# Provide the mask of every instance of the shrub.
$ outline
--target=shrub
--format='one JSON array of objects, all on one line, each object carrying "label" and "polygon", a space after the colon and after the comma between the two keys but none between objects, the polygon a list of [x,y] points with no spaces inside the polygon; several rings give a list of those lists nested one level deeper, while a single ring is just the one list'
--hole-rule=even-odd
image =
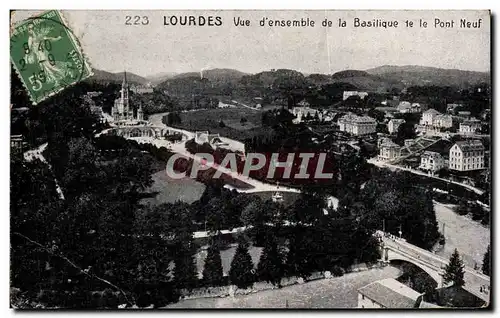
[{"label": "shrub", "polygon": [[111,308],[115,309],[117,308],[119,304],[117,295],[110,289],[105,289],[102,295],[102,300],[103,306],[107,308]]},{"label": "shrub", "polygon": [[343,268],[337,265],[335,265],[334,267],[333,265],[332,272],[331,270],[333,276],[338,277],[343,276],[345,272]]}]

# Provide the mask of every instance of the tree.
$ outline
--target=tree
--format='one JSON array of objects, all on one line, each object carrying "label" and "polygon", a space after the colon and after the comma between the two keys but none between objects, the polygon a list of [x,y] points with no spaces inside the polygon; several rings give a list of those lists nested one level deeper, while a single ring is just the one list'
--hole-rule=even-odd
[{"label": "tree", "polygon": [[305,227],[297,226],[292,230],[289,242],[289,251],[286,258],[287,268],[290,274],[294,275],[298,275],[301,277],[306,278],[315,270],[314,257],[314,250],[311,243],[312,237],[307,232]]},{"label": "tree", "polygon": [[189,290],[193,287],[198,278],[196,268],[195,262],[194,261],[192,252],[188,251],[181,251],[181,255],[175,259],[174,277],[176,284],[178,288],[187,287]]},{"label": "tree", "polygon": [[455,212],[459,214],[460,215],[467,215],[470,211],[470,206],[467,200],[465,199],[461,199],[458,204],[455,208]]},{"label": "tree", "polygon": [[281,287],[281,280],[284,275],[284,270],[283,257],[281,252],[275,239],[270,236],[266,241],[260,260],[257,271],[257,275],[260,279],[271,283],[276,286]]},{"label": "tree", "polygon": [[232,261],[230,270],[229,275],[231,283],[236,285],[239,288],[246,288],[251,287],[254,281],[253,267],[253,263],[250,255],[248,251],[248,244],[246,240],[241,235],[239,239],[240,240],[236,252]]},{"label": "tree", "polygon": [[206,256],[203,272],[203,278],[206,283],[210,286],[218,286],[222,284],[223,275],[223,271],[220,253],[218,243],[216,239],[212,238],[210,245],[207,252],[207,258]]},{"label": "tree", "polygon": [[445,272],[443,275],[444,284],[445,283],[453,282],[453,285],[459,287],[463,286],[465,284],[464,277],[464,266],[463,262],[460,257],[459,253],[456,248],[450,258],[449,264],[447,264],[445,268]]},{"label": "tree", "polygon": [[491,272],[490,257],[490,245],[488,245],[486,253],[484,255],[483,259],[482,270],[483,274],[490,276]]},{"label": "tree", "polygon": [[404,140],[409,139],[413,139],[417,137],[416,133],[415,128],[413,124],[408,122],[404,122],[398,127],[397,136],[395,142],[399,144],[403,144]]}]

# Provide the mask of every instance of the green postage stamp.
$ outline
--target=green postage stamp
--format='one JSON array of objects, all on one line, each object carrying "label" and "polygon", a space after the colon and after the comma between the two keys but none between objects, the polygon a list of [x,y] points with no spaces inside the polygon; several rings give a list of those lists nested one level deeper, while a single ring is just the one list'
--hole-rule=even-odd
[{"label": "green postage stamp", "polygon": [[38,16],[27,19],[16,25],[11,35],[11,41],[10,52],[11,60],[18,75],[22,81],[34,105],[64,89],[91,76],[92,70],[87,62],[76,37],[65,22],[59,11],[51,10]]}]

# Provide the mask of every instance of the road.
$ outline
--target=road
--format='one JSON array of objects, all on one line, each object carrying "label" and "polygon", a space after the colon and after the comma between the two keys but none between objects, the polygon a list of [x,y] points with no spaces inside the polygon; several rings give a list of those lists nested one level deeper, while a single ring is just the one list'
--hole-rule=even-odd
[{"label": "road", "polygon": [[[228,175],[235,179],[250,185],[254,188],[250,189],[239,189],[235,188],[238,192],[249,193],[273,191],[288,192],[301,193],[298,189],[270,184],[242,175],[237,172],[214,163],[214,164],[208,166],[220,171],[223,173]],[[171,149],[171,151],[175,152],[193,160],[198,163],[205,162],[204,158],[193,154],[189,153],[185,147],[185,141],[177,143],[171,143],[169,141],[143,137],[144,138],[135,138],[133,139],[143,143],[151,143],[158,147],[165,147]],[[167,113],[162,113],[160,114],[154,114],[149,117],[149,119],[153,125],[163,126],[169,129],[175,129],[187,136],[189,139],[194,138],[194,133],[188,130],[172,128],[162,123],[162,117]],[[224,141],[232,141],[241,145],[241,142],[222,137]],[[241,147],[237,146],[237,150]]]},{"label": "road", "polygon": [[181,155],[184,157],[189,158],[200,164],[205,164],[206,166],[217,170],[224,174],[228,175],[235,179],[252,186],[252,189],[242,189],[234,188],[239,192],[246,193],[265,192],[272,191],[289,192],[300,193],[300,190],[292,188],[270,184],[245,176],[228,168],[219,165],[215,163],[210,163],[206,162],[205,158],[189,153],[185,147],[185,142],[172,143],[168,141],[156,139],[149,137],[138,137],[133,139],[140,143],[147,143],[152,144],[158,147],[164,147],[168,148],[172,151]]},{"label": "road", "polygon": [[439,180],[444,181],[448,183],[452,183],[463,187],[480,195],[481,195],[485,192],[482,190],[469,185],[454,181],[431,175],[421,171],[396,165],[390,164],[386,162],[378,160],[375,158],[371,158],[367,160],[369,164],[370,163],[373,164],[379,167],[406,171],[419,175]]},{"label": "road", "polygon": [[230,101],[234,103],[235,103],[239,106],[240,106],[250,109],[254,111],[259,111],[259,110],[250,106],[244,104],[235,100]]}]

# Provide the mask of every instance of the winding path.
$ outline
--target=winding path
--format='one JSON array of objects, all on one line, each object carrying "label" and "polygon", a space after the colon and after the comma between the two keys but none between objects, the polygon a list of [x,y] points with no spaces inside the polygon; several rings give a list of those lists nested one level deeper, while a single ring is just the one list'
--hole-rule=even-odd
[{"label": "winding path", "polygon": [[[52,166],[50,165],[42,154],[48,145],[48,143],[45,143],[36,148],[26,151],[23,155],[25,160],[27,161],[31,161],[35,159],[38,159],[44,163],[47,164],[51,172],[53,173]],[[55,187],[56,185],[56,190],[61,200],[65,199],[63,192],[56,178],[54,176]]]}]

